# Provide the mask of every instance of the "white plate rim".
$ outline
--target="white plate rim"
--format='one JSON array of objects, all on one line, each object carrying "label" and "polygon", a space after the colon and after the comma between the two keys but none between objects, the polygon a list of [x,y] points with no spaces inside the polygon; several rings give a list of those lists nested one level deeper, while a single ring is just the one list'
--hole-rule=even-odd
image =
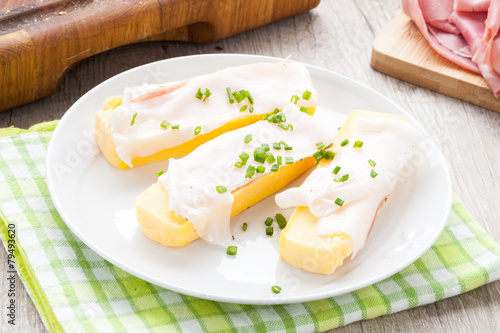
[{"label": "white plate rim", "polygon": [[[182,61],[209,61],[214,58],[241,59],[241,61],[249,60],[256,62],[261,61],[276,62],[284,59],[268,56],[241,54],[204,54],[176,57],[158,61],[139,66],[120,73],[104,81],[79,98],[67,111],[62,117],[51,138],[47,152],[46,172],[48,189],[53,202],[60,216],[75,235],[90,248],[106,260],[131,274],[144,280],[178,293],[210,300],[233,303],[266,305],[289,304],[305,302],[323,299],[348,293],[365,287],[381,281],[399,272],[410,265],[419,258],[433,245],[444,229],[448,220],[451,211],[453,195],[451,177],[448,164],[441,151],[437,151],[443,162],[447,187],[445,202],[447,203],[447,208],[431,237],[421,245],[420,250],[412,253],[405,262],[383,273],[361,282],[348,287],[330,292],[297,297],[291,296],[271,299],[267,298],[258,300],[207,294],[199,291],[187,289],[166,283],[159,279],[145,275],[133,268],[116,260],[100,249],[97,245],[92,243],[71,221],[57,197],[53,175],[50,170],[55,150],[52,139],[58,137],[67,123],[71,120],[72,113],[78,111],[78,103],[97,90],[109,80],[114,79],[131,71],[138,71],[160,63]],[[429,139],[431,137],[418,121],[405,110],[388,98],[371,88],[353,79],[318,66],[303,63],[311,73],[311,76],[320,75],[331,76],[359,89],[364,93],[368,93],[382,99],[399,112],[408,120],[417,125]]]}]

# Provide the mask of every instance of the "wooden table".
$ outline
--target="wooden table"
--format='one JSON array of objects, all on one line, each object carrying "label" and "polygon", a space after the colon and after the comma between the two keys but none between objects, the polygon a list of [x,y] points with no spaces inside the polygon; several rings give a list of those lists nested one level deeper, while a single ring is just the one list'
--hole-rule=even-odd
[{"label": "wooden table", "polygon": [[[451,168],[454,190],[479,222],[496,241],[500,241],[500,114],[401,81],[381,74],[370,68],[371,43],[384,26],[401,9],[400,0],[323,0],[319,7],[310,12],[214,43],[203,45],[173,42],[153,42],[119,48],[83,61],[67,74],[58,92],[53,96],[7,111],[0,113],[0,127],[13,126],[26,128],[38,122],[59,119],[76,100],[100,82],[125,70],[147,63],[167,58],[204,53],[243,53],[285,57],[291,54],[296,60],[326,68],[367,84],[402,106],[426,127],[441,148]],[[335,332],[429,332],[433,331],[456,332],[500,332],[500,282],[497,281],[465,294],[407,311],[371,320],[351,324]],[[18,301],[17,324],[12,332],[47,332],[33,304],[22,285],[18,282]],[[6,274],[3,268],[0,273],[1,309],[6,308]],[[4,332],[7,325],[5,315],[0,315],[0,331]],[[4,250],[0,250],[0,264],[7,261]]]}]

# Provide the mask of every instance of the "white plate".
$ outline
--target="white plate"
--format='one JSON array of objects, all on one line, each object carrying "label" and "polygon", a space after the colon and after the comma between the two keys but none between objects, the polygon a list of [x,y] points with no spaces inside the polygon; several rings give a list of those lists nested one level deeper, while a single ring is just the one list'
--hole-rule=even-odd
[{"label": "white plate", "polygon": [[[209,245],[200,240],[179,248],[168,248],[151,241],[141,233],[134,218],[133,206],[136,196],[156,181],[155,171],[165,168],[165,161],[121,172],[107,163],[97,147],[93,138],[94,115],[106,97],[121,94],[125,86],[178,80],[232,66],[262,61],[277,61],[281,59],[248,55],[200,55],[165,60],[145,65],[122,73],[102,83],[80,98],[66,113],[55,130],[48,150],[47,167],[47,179],[50,193],[60,215],[78,238],[107,260],[126,271],[147,281],[181,293],[212,300],[250,304],[276,304],[302,302],[343,294],[375,283],[401,270],[417,259],[433,244],[444,228],[450,211],[452,194],[450,174],[442,154],[430,139],[426,140],[428,151],[427,161],[417,161],[414,176],[401,183],[381,211],[365,247],[354,259],[349,260],[331,276],[321,276],[292,268],[280,260],[278,251],[279,233],[271,237],[265,235],[264,219],[280,211],[275,205],[273,196],[233,218],[232,229],[239,246],[237,257],[226,256],[224,248]],[[375,91],[354,81],[324,69],[307,65],[320,96],[320,103],[315,117],[331,123],[331,128],[336,130],[350,111],[357,108],[402,115],[411,123],[421,128],[409,114]],[[270,289],[274,285],[280,285],[283,291],[276,296]],[[240,227],[244,221],[248,222],[248,230],[244,233]],[[292,210],[284,210],[285,217],[289,217]],[[299,185],[304,177],[292,184]]]}]

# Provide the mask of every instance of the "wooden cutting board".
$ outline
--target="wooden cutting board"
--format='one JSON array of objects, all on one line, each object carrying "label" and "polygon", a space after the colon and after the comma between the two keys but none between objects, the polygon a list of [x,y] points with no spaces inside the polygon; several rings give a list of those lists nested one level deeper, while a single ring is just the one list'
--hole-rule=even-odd
[{"label": "wooden cutting board", "polygon": [[300,1],[280,0],[22,0],[0,0],[0,111],[8,109],[49,95],[55,92],[64,75],[73,65],[86,58],[96,54],[122,45],[153,40],[168,40],[198,42],[204,43],[214,41],[285,18],[311,9],[317,6],[321,0],[304,0]]},{"label": "wooden cutting board", "polygon": [[475,104],[495,111],[500,112],[500,99],[495,98],[484,79],[481,75],[465,70],[444,58],[434,51],[408,16],[401,12],[392,19],[376,38],[372,46],[371,65],[375,70],[411,83]]}]

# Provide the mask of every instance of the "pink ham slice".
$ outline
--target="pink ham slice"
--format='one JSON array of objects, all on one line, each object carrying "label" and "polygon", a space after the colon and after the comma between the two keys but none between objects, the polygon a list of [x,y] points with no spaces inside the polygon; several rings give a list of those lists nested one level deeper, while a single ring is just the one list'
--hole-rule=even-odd
[{"label": "pink ham slice", "polygon": [[[442,2],[435,0],[403,0],[403,10],[413,21],[434,50],[442,56],[454,63],[473,72],[479,73],[479,67],[469,58],[471,54],[470,50],[464,38],[459,34],[451,33],[437,27],[436,21],[442,20],[445,15],[451,16],[450,5],[454,3],[449,0],[442,1],[444,5],[436,7],[435,2]],[[423,11],[427,17],[438,18],[433,20],[433,24],[430,26],[425,22]],[[429,9],[430,4],[434,6]],[[433,11],[439,11],[434,14]],[[424,7],[422,5],[428,5]],[[425,8],[425,10],[420,9]]]},{"label": "pink ham slice", "polygon": [[500,37],[498,34],[500,26],[500,0],[492,0],[490,5],[486,22],[486,27],[479,47],[474,56],[473,60],[478,64],[480,71],[494,93],[495,97],[500,97]]},{"label": "pink ham slice", "polygon": [[487,12],[453,12],[450,16],[449,20],[460,32],[467,43],[472,53],[475,54],[479,48],[481,44],[481,40],[485,29],[485,21],[487,16]]},{"label": "pink ham slice", "polygon": [[454,3],[454,11],[469,12],[487,12],[489,8],[491,0],[455,0]]}]

